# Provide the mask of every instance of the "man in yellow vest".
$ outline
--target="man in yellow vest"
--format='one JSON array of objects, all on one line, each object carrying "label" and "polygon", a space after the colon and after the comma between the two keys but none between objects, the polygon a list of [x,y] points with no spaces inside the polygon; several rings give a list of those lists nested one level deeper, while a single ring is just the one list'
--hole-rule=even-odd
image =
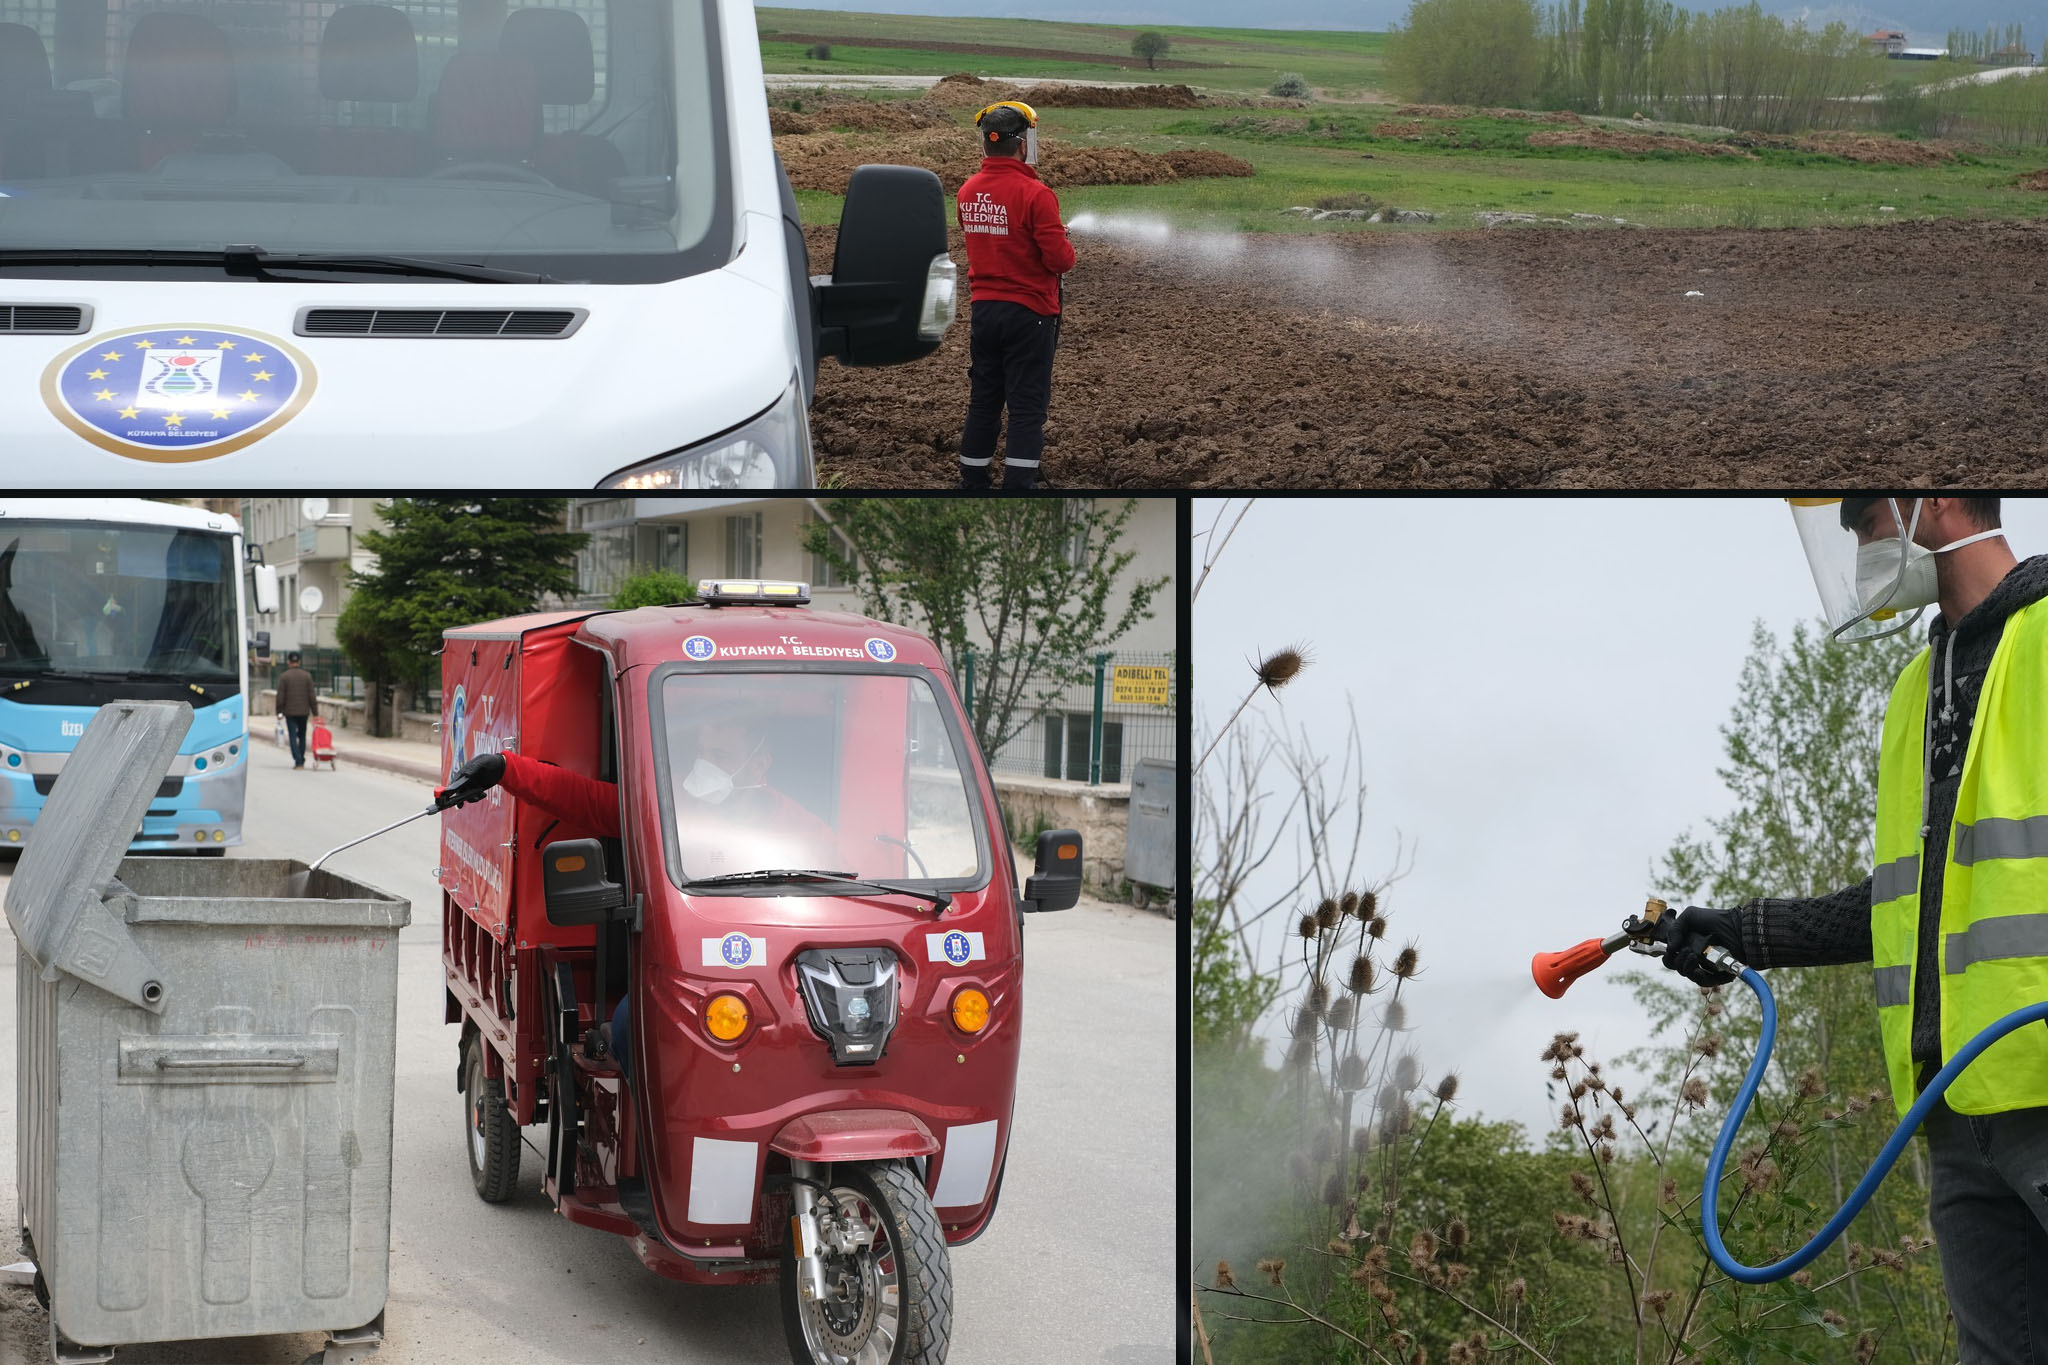
[{"label": "man in yellow vest", "polygon": [[[1791,500],[1834,636],[1867,640],[1911,627],[1924,606],[1939,604],[1928,645],[1901,674],[1888,703],[1881,742],[1874,874],[1853,887],[1811,900],[1760,900],[1730,909],[1689,907],[1676,919],[1664,965],[1705,986],[1733,979],[1700,960],[1703,949],[1720,944],[1753,968],[1870,962],[1891,1090],[1902,1115],[1934,1072],[1982,1028],[2011,1011],[2048,998],[2048,603],[2048,555],[2017,562],[2000,531],[1998,498],[1857,498]],[[2048,1365],[2048,1028],[2029,1027],[2001,1039],[1957,1078],[1925,1121],[1932,1172],[1930,1214],[1966,1365]]]}]

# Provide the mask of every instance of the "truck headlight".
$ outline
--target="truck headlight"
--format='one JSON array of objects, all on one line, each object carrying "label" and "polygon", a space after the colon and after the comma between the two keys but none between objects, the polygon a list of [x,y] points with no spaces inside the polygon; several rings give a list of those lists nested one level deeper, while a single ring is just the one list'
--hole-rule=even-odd
[{"label": "truck headlight", "polygon": [[881,1057],[897,1018],[896,960],[888,948],[867,948],[806,950],[796,958],[798,977],[808,1015],[815,1031],[830,1044],[836,1065],[870,1065]]},{"label": "truck headlight", "polygon": [[794,377],[774,406],[740,426],[709,440],[615,472],[600,483],[600,488],[643,491],[811,487],[815,482],[807,418],[799,381]]},{"label": "truck headlight", "polygon": [[957,310],[957,268],[948,256],[941,255],[933,259],[929,268],[920,310],[918,334],[924,340],[939,340],[954,320]]}]

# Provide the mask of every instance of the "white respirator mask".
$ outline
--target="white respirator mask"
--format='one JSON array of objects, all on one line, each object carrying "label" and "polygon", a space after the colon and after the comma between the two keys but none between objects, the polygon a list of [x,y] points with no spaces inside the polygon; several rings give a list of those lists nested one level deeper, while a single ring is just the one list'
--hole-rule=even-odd
[{"label": "white respirator mask", "polygon": [[1980,531],[1931,550],[1912,544],[1923,500],[1913,499],[1910,515],[1903,514],[1899,499],[1888,499],[1896,532],[1857,546],[1854,533],[1839,524],[1840,499],[1791,499],[1796,525],[1804,542],[1832,638],[1853,641],[1876,639],[1910,627],[1924,608],[1938,602],[1939,590],[1935,556],[2004,535],[2002,527]]},{"label": "white respirator mask", "polygon": [[[721,804],[731,796],[736,789],[734,779],[738,770],[730,774],[708,759],[700,756],[680,784],[684,792],[694,798],[709,804]],[[753,749],[739,767],[743,769],[761,749],[761,742],[757,741]]]}]

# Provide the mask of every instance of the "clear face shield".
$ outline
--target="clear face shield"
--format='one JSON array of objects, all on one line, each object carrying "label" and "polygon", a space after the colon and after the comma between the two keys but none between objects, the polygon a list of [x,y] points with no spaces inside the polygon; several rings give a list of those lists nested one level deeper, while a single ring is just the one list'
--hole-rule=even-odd
[{"label": "clear face shield", "polygon": [[1024,139],[1024,164],[1035,166],[1038,160],[1038,135],[1036,127],[1027,128]]},{"label": "clear face shield", "polygon": [[1870,640],[1893,634],[1912,625],[1939,596],[1935,557],[1977,542],[2002,537],[2002,529],[1992,527],[1927,550],[1914,543],[1922,507],[1921,499],[1873,498],[1797,499],[1788,498],[1833,638],[1848,641]]},{"label": "clear face shield", "polygon": [[[1875,640],[1911,627],[1932,599],[1933,562],[1928,552],[1911,543],[1920,510],[1917,498],[1901,507],[1899,499],[1788,498],[1832,638],[1845,641]],[[1927,584],[1916,581],[1924,573]]]}]

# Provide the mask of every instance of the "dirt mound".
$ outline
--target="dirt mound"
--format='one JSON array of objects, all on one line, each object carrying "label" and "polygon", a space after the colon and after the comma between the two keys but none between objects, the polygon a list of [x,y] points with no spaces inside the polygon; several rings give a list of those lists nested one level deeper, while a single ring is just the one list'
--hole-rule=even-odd
[{"label": "dirt mound", "polygon": [[1063,84],[1057,85],[1040,84],[1030,87],[1026,101],[1036,108],[1191,109],[1202,107],[1202,101],[1191,88],[1185,85],[1150,85],[1131,87],[1110,87]]},{"label": "dirt mound", "polygon": [[1181,178],[1217,177],[1251,177],[1256,169],[1250,162],[1208,149],[1179,149],[1160,154]]},{"label": "dirt mound", "polygon": [[1955,161],[1965,149],[1965,144],[1943,140],[1915,141],[1848,132],[1818,132],[1798,138],[1797,145],[1804,150],[1823,153],[1862,163],[1921,167],[1938,166]]},{"label": "dirt mound", "polygon": [[2048,190],[2048,168],[2027,173],[2019,177],[2015,184],[2020,188],[2032,190]]},{"label": "dirt mound", "polygon": [[1678,136],[1636,133],[1623,133],[1605,129],[1583,127],[1566,131],[1545,131],[1530,134],[1527,141],[1531,147],[1564,146],[1619,151],[1640,155],[1667,152],[1710,157],[1722,156],[1755,159],[1755,153],[1743,147],[1727,143],[1709,143]]},{"label": "dirt mound", "polygon": [[1583,121],[1577,114],[1567,111],[1539,111],[1505,108],[1484,108],[1420,104],[1400,106],[1391,111],[1392,117],[1406,119],[1452,120],[1482,116],[1501,119],[1556,124],[1580,125]]},{"label": "dirt mound", "polygon": [[1434,136],[1436,131],[1426,123],[1419,120],[1411,120],[1402,122],[1386,122],[1376,125],[1373,130],[1373,136],[1380,138],[1407,140],[1420,140]]},{"label": "dirt mound", "polygon": [[[1212,258],[1179,244],[1147,250],[1080,237],[1054,378],[1046,474],[1066,488],[1619,488],[1948,485],[2019,489],[2038,484],[2048,391],[2040,382],[2039,313],[2048,297],[2048,220],[2018,223],[1902,223],[1858,229],[1398,234],[1310,238],[1254,234]],[[931,358],[893,369],[822,368],[812,421],[824,479],[849,488],[953,486],[966,395],[967,327],[962,323]],[[811,229],[815,272],[830,269],[831,232]],[[1151,364],[1169,336],[1172,365]]]},{"label": "dirt mound", "polygon": [[1021,89],[1006,83],[989,81],[969,73],[955,73],[943,77],[924,93],[922,101],[945,108],[972,110],[1007,99],[1020,99],[1024,95]]},{"label": "dirt mound", "polygon": [[[956,128],[906,133],[885,139],[828,132],[781,136],[774,139],[795,188],[843,193],[855,167],[876,162],[922,166],[935,171],[950,194],[981,166],[978,147]],[[1053,188],[1105,184],[1157,185],[1186,176],[1251,175],[1252,165],[1218,153],[1195,149],[1160,155],[1121,147],[1083,146],[1047,139],[1041,141],[1038,173]]]},{"label": "dirt mound", "polygon": [[772,134],[778,136],[789,134],[808,134],[820,131],[817,119],[813,116],[771,107],[769,113]]}]

